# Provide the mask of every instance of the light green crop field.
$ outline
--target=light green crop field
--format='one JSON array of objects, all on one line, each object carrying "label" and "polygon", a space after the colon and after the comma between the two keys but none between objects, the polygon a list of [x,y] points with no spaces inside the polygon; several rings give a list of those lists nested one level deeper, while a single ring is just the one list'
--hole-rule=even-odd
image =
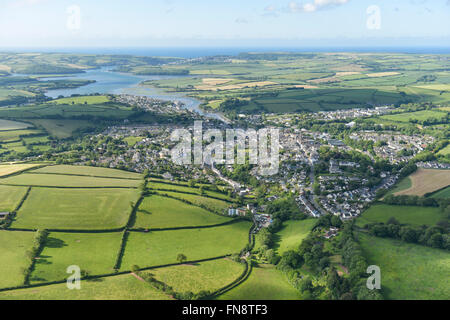
[{"label": "light green crop field", "polygon": [[448,144],[448,145],[437,153],[440,155],[441,155],[445,156],[449,154],[450,154],[450,144]]},{"label": "light green crop field", "polygon": [[91,281],[81,281],[81,290],[69,290],[66,283],[25,289],[16,290],[4,292],[0,292],[0,300],[172,300],[167,294],[157,290],[147,283],[139,280],[130,274],[126,274],[117,276],[107,277]]},{"label": "light green crop field", "polygon": [[43,250],[35,264],[35,268],[30,277],[30,282],[35,283],[62,280],[66,279],[70,274],[67,273],[67,268],[73,265],[77,265],[83,270],[88,271],[90,275],[113,273],[113,269],[119,249],[122,236],[122,232],[110,233],[61,233],[50,233]]},{"label": "light green crop field", "polygon": [[205,197],[198,195],[187,194],[174,192],[164,191],[158,191],[158,193],[162,195],[166,194],[173,197],[180,199],[186,200],[196,205],[200,206],[202,205],[211,210],[221,212],[229,207],[230,207],[230,203],[221,200]]},{"label": "light green crop field", "polygon": [[8,165],[0,165],[0,177],[8,175],[32,168],[39,166],[42,166],[39,164],[12,164]]},{"label": "light green crop field", "polygon": [[301,243],[307,236],[312,229],[316,225],[317,220],[313,219],[309,219],[305,220],[294,220],[288,221],[283,223],[283,229],[276,234],[280,237],[280,241],[276,244],[278,254],[282,255],[285,252],[289,250],[296,250]]},{"label": "light green crop field", "polygon": [[431,196],[432,198],[439,199],[449,199],[450,197],[450,187],[448,187],[435,193]]},{"label": "light green crop field", "polygon": [[81,96],[64,98],[58,99],[48,102],[50,105],[50,103],[63,104],[99,104],[104,103],[109,101],[108,97],[104,95],[100,95],[98,96]]},{"label": "light green crop field", "polygon": [[0,184],[27,186],[36,186],[59,187],[73,187],[77,188],[102,187],[115,187],[134,188],[138,187],[141,181],[137,180],[118,179],[98,177],[80,176],[73,176],[54,174],[47,174],[26,173],[19,175],[0,179]]},{"label": "light green crop field", "polygon": [[[183,192],[194,193],[200,195],[200,189],[198,188],[192,188],[182,185],[178,185],[163,183],[152,181],[151,180],[147,187],[158,190],[166,190]],[[210,196],[229,201],[231,201],[231,199],[225,194],[208,190],[204,190],[205,194]]]},{"label": "light green crop field", "polygon": [[230,221],[230,218],[220,216],[198,207],[187,204],[178,200],[159,196],[153,195],[144,199],[138,210],[136,221],[134,227],[143,228],[171,228],[189,226],[202,226],[218,224]]},{"label": "light green crop field", "polygon": [[422,110],[424,111],[420,111],[404,113],[389,115],[384,115],[379,118],[398,122],[407,122],[410,120],[426,120],[432,118],[441,119],[445,117],[447,113],[443,112],[439,112],[430,110]]},{"label": "light green crop field", "polygon": [[83,166],[57,165],[53,166],[49,166],[35,170],[32,172],[42,173],[65,174],[88,176],[103,177],[131,179],[142,179],[142,175],[136,173],[113,169],[97,167]]},{"label": "light green crop field", "polygon": [[9,212],[11,212],[15,210],[24,196],[25,196],[27,189],[26,187],[1,186],[0,187],[0,212],[4,211]]},{"label": "light green crop field", "polygon": [[372,206],[359,217],[357,219],[357,225],[362,226],[368,223],[381,222],[385,223],[392,217],[396,218],[401,223],[415,225],[417,226],[424,225],[434,226],[438,222],[444,218],[444,214],[439,208],[431,207],[409,206],[390,205],[382,204],[377,204]]},{"label": "light green crop field", "polygon": [[199,229],[193,229],[166,231],[157,231],[148,233],[138,232],[131,232],[128,239],[123,258],[122,266],[121,270],[128,270],[134,265],[140,266],[141,268],[176,263],[177,255],[181,253],[185,255],[188,261],[191,261],[215,257],[240,252],[244,247],[248,241],[248,233],[252,223],[246,221],[218,227]]},{"label": "light green crop field", "polygon": [[300,300],[301,296],[299,291],[289,284],[286,277],[272,265],[261,264],[257,267],[254,267],[248,279],[238,286],[220,296],[219,300]]},{"label": "light green crop field", "polygon": [[85,229],[89,230],[96,229],[106,229],[119,228],[124,226],[128,220],[131,209],[130,202],[136,202],[139,197],[138,191],[133,189],[71,189],[33,188],[28,197],[20,209],[12,225],[16,228],[77,229]]},{"label": "light green crop field", "polygon": [[158,280],[163,282],[172,287],[176,292],[190,292],[197,293],[203,290],[214,291],[219,289],[232,282],[240,276],[244,270],[244,265],[228,259],[220,259],[218,260],[208,261],[195,264],[186,264],[177,266],[155,269],[148,271],[150,273]]},{"label": "light green crop field", "polygon": [[368,260],[369,264],[374,264],[380,267],[381,271],[381,285],[385,299],[439,299],[446,300],[449,298],[450,278],[444,275],[450,274],[450,253],[447,251],[414,244],[410,244],[396,240],[379,238],[360,233],[359,240],[365,255]]},{"label": "light green crop field", "polygon": [[25,130],[0,131],[0,142],[5,143],[5,142],[14,141],[20,140],[20,137],[25,136],[37,134],[41,134],[45,133],[39,130],[28,129],[24,129]]},{"label": "light green crop field", "polygon": [[32,125],[27,123],[13,121],[0,119],[0,131],[15,130],[20,130],[32,127]]},{"label": "light green crop field", "polygon": [[0,288],[5,288],[17,286],[23,284],[24,278],[22,271],[22,269],[28,267],[30,263],[29,259],[26,256],[26,251],[32,248],[35,235],[34,232],[0,231]]},{"label": "light green crop field", "polygon": [[75,120],[53,119],[27,119],[32,123],[37,126],[41,126],[51,135],[60,139],[64,139],[72,136],[72,135],[77,129],[81,129],[91,127],[95,127],[95,124],[89,121],[85,120]]}]

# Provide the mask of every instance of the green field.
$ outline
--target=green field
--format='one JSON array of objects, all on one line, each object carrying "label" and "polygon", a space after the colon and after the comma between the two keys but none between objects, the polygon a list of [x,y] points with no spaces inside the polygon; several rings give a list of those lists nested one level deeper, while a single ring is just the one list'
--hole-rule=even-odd
[{"label": "green field", "polygon": [[33,168],[37,166],[40,166],[40,164],[11,164],[7,165],[0,165],[0,177],[5,176],[23,171],[28,169]]},{"label": "green field", "polygon": [[18,213],[12,226],[16,228],[35,228],[58,229],[85,229],[89,230],[96,229],[106,229],[119,228],[124,226],[128,220],[129,215],[131,211],[130,202],[136,202],[139,196],[137,190],[129,189],[97,189],[93,190],[85,189],[32,188],[31,192]]},{"label": "green field", "polygon": [[307,236],[318,221],[314,219],[308,219],[306,220],[293,220],[284,222],[282,230],[277,233],[277,237],[278,235],[280,240],[276,244],[277,251],[280,255],[289,250],[297,250],[297,249],[301,243]]},{"label": "green field", "polygon": [[165,283],[172,287],[177,292],[190,292],[197,293],[203,290],[214,291],[219,289],[232,282],[240,276],[244,270],[244,266],[241,264],[228,259],[220,259],[194,264],[186,264],[182,265],[157,269],[153,269],[149,271],[156,279]]},{"label": "green field", "polygon": [[36,186],[59,187],[85,188],[94,187],[112,187],[135,188],[142,182],[138,180],[133,180],[109,178],[82,176],[71,176],[55,174],[47,174],[25,173],[19,175],[0,179],[0,184],[26,186]]},{"label": "green field", "polygon": [[15,210],[22,199],[26,193],[27,189],[26,187],[1,186],[0,187],[0,212],[4,211],[9,212],[11,212]]},{"label": "green field", "polygon": [[105,103],[110,101],[108,97],[104,95],[100,95],[96,96],[92,96],[80,96],[64,98],[53,100],[47,103],[62,104],[98,104]]},{"label": "green field", "polygon": [[49,166],[35,170],[32,172],[43,173],[64,174],[79,175],[84,176],[107,177],[113,178],[136,179],[142,179],[142,175],[136,173],[114,169],[104,168],[99,167],[81,166],[59,165]]},{"label": "green field", "polygon": [[438,155],[442,155],[445,156],[449,154],[450,154],[450,144],[447,145],[447,146],[438,152]]},{"label": "green field", "polygon": [[4,231],[0,230],[0,274],[2,275],[0,278],[0,288],[7,288],[22,285],[24,281],[22,270],[30,265],[30,261],[26,256],[26,251],[32,248],[35,235],[35,233],[31,232]]},{"label": "green field", "polygon": [[394,299],[399,300],[408,299],[439,299],[446,300],[449,298],[450,278],[446,275],[450,274],[450,252],[414,244],[410,244],[396,240],[379,238],[360,233],[359,240],[365,255],[368,260],[369,264],[374,264],[379,266],[381,270],[381,285],[384,297],[388,299]]},{"label": "green field", "polygon": [[190,226],[203,226],[220,224],[231,220],[229,218],[220,216],[198,207],[187,204],[178,200],[159,196],[153,195],[144,199],[138,210],[136,221],[134,227],[139,228],[170,228]]},{"label": "green field", "polygon": [[73,120],[51,119],[27,119],[31,122],[38,127],[42,127],[51,135],[59,139],[64,139],[72,136],[74,132],[79,129],[82,129],[90,127],[94,127],[95,125],[94,123],[86,120]]},{"label": "green field", "polygon": [[27,123],[13,121],[0,119],[0,131],[19,130],[25,129],[29,127],[31,127],[33,126]]},{"label": "green field", "polygon": [[229,291],[219,297],[220,300],[299,300],[301,297],[299,291],[289,284],[286,277],[272,265],[261,264],[257,267],[254,267],[250,276],[246,281]]},{"label": "green field", "polygon": [[426,120],[431,118],[442,119],[446,116],[446,112],[441,112],[429,110],[425,110],[421,111],[413,112],[402,113],[390,115],[385,115],[379,118],[392,121],[399,122],[408,122],[411,120],[416,120],[421,121]]},{"label": "green field", "polygon": [[431,196],[432,198],[439,199],[449,199],[450,197],[450,187],[448,187],[435,193]]},{"label": "green field", "polygon": [[121,241],[122,233],[98,233],[94,234],[72,233],[61,233],[50,233],[43,250],[35,264],[35,268],[31,275],[30,279],[31,283],[46,282],[66,279],[69,276],[66,271],[68,266],[76,265],[93,275],[112,273]]},{"label": "green field", "polygon": [[411,177],[406,177],[403,179],[395,185],[396,186],[387,193],[388,195],[405,190],[406,190],[412,187],[412,182],[410,178]]},{"label": "green field", "polygon": [[29,129],[24,129],[22,130],[2,131],[0,131],[0,143],[13,142],[18,141],[23,137],[31,135],[43,134],[45,133],[39,130]]},{"label": "green field", "polygon": [[165,191],[158,191],[158,194],[164,195],[165,194],[175,198],[186,200],[194,204],[194,205],[203,206],[213,211],[222,212],[226,209],[230,207],[230,203],[221,200],[200,196],[201,195],[196,195],[181,193]]},{"label": "green field", "polygon": [[433,226],[438,222],[444,218],[444,215],[439,208],[431,207],[409,206],[390,205],[382,204],[377,204],[372,206],[359,217],[357,219],[357,225],[362,226],[368,223],[382,222],[385,223],[392,217],[396,218],[401,224],[409,224],[418,226],[425,225]]},{"label": "green field", "polygon": [[122,270],[128,270],[134,265],[140,266],[141,268],[175,263],[178,254],[182,253],[187,257],[188,261],[192,261],[220,256],[239,252],[245,246],[248,241],[248,234],[251,224],[250,222],[240,222],[229,225],[202,229],[194,229],[167,231],[157,231],[148,233],[138,232],[131,232],[128,239],[123,258]]},{"label": "green field", "polygon": [[155,289],[147,283],[137,279],[130,274],[125,274],[117,276],[107,277],[92,281],[81,281],[81,290],[69,290],[66,283],[25,289],[16,290],[4,292],[0,292],[0,300],[167,300],[171,299],[169,296]]},{"label": "green field", "polygon": [[[149,187],[156,190],[165,190],[192,193],[200,195],[200,189],[198,188],[193,188],[179,184],[180,185],[150,181],[149,185],[148,183],[148,187]],[[204,191],[206,195],[224,200],[229,201],[231,201],[228,195],[218,192],[211,191],[205,189]]]}]

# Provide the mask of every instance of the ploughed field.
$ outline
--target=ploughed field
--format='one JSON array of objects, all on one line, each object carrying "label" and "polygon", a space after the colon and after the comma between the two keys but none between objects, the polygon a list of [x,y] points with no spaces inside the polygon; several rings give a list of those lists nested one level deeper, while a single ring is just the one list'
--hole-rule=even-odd
[{"label": "ploughed field", "polygon": [[[224,191],[210,185],[202,185],[207,192],[200,192],[199,186],[190,187],[185,183],[170,183],[161,179],[154,186],[150,181],[145,188],[144,177],[140,174],[112,169],[39,163],[2,165],[0,169],[5,173],[0,179],[0,211],[10,212],[8,219],[0,222],[0,268],[0,300],[9,299],[172,299],[171,295],[157,289],[139,276],[129,273],[137,268],[146,270],[139,273],[142,277],[151,277],[172,287],[177,292],[189,291],[195,294],[205,291],[213,292],[226,286],[240,277],[245,270],[244,265],[227,257],[240,251],[248,244],[251,222],[226,216],[224,209],[234,202]],[[68,290],[64,282],[69,276],[67,268],[74,265],[80,267],[81,271],[95,279],[82,281],[82,290]],[[35,255],[31,254],[32,248],[36,246],[36,234],[45,229],[50,232]],[[169,197],[165,196],[163,190],[172,190]],[[185,255],[185,260],[180,263],[179,254]],[[25,270],[30,268],[31,272],[25,277]],[[39,283],[38,288],[28,287]]]}]

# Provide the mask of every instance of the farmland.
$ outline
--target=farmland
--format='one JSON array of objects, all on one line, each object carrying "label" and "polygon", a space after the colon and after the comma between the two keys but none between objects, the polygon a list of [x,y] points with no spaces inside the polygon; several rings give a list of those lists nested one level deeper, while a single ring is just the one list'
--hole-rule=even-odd
[{"label": "farmland", "polygon": [[88,176],[95,177],[116,178],[131,179],[142,179],[142,176],[140,174],[136,173],[113,169],[96,167],[76,166],[62,165],[56,165],[52,166],[48,166],[34,170],[33,173],[63,174],[70,175]]},{"label": "farmland", "polygon": [[449,199],[450,197],[450,187],[447,187],[447,188],[440,190],[436,192],[431,196],[432,198],[441,199]]},{"label": "farmland", "polygon": [[248,279],[242,284],[219,297],[222,300],[298,300],[301,298],[299,292],[290,285],[284,275],[273,266],[271,265],[262,264],[257,267],[254,267]]},{"label": "farmland", "polygon": [[172,228],[190,226],[204,226],[218,224],[230,221],[230,219],[225,217],[220,216],[195,206],[190,205],[174,199],[154,195],[144,199],[144,200],[138,209],[136,222],[134,226],[137,228]]},{"label": "farmland", "polygon": [[285,252],[289,250],[296,250],[301,243],[303,239],[305,239],[316,223],[316,220],[312,219],[306,219],[308,220],[290,221],[286,222],[282,230],[277,233],[280,239],[280,240],[277,244],[277,252],[281,255]]},{"label": "farmland", "polygon": [[450,170],[423,169],[421,168],[409,176],[412,183],[411,187],[402,190],[395,193],[395,195],[415,195],[422,196],[426,194],[440,189],[449,185],[450,177]]},{"label": "farmland", "polygon": [[134,232],[130,233],[123,258],[122,267],[123,270],[128,270],[134,265],[145,267],[156,266],[176,263],[177,254],[183,253],[187,257],[188,261],[193,261],[235,253],[238,253],[245,245],[248,241],[248,233],[251,224],[248,222],[238,222],[229,225],[211,228],[148,232]]},{"label": "farmland", "polygon": [[3,165],[4,164],[0,165],[0,177],[9,175],[23,171],[29,169],[39,166],[42,166],[38,164],[15,164]]},{"label": "farmland", "polygon": [[86,189],[32,188],[28,197],[20,209],[12,226],[16,228],[77,229],[108,229],[121,228],[126,224],[129,215],[131,211],[130,202],[137,201],[138,197],[138,191],[131,189],[98,189],[92,190]]},{"label": "farmland", "polygon": [[20,130],[25,129],[31,126],[30,124],[20,122],[5,120],[0,119],[0,131],[1,131]]},{"label": "farmland", "polygon": [[385,223],[392,217],[393,217],[403,224],[409,224],[417,226],[426,225],[433,226],[445,217],[440,208],[430,207],[406,206],[378,204],[372,206],[357,219],[357,224],[361,226],[368,223],[382,222]]},{"label": "farmland", "polygon": [[397,240],[385,239],[369,236],[361,233],[359,237],[362,248],[369,263],[378,265],[381,269],[381,284],[384,294],[387,299],[401,300],[418,299],[435,299],[444,300],[448,299],[448,289],[450,285],[449,278],[441,276],[450,273],[450,253],[446,251],[403,242]]},{"label": "farmland", "polygon": [[230,206],[230,204],[222,200],[215,199],[202,196],[182,193],[173,192],[165,191],[158,191],[158,194],[164,195],[168,195],[175,198],[185,200],[198,206],[203,206],[210,210],[214,211],[221,212]]},{"label": "farmland", "polygon": [[7,212],[11,212],[15,210],[22,199],[25,196],[27,189],[26,187],[1,186],[0,186],[0,212],[6,211]]}]

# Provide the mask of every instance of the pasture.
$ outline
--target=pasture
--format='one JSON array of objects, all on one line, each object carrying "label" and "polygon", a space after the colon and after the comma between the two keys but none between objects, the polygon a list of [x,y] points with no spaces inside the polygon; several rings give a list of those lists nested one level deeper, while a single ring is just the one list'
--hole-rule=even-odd
[{"label": "pasture", "polygon": [[96,229],[110,229],[124,227],[131,212],[130,202],[136,202],[139,196],[137,190],[129,189],[74,189],[40,188],[32,188],[28,197],[20,209],[15,219],[11,225],[16,228],[30,228],[35,229],[39,228],[54,229],[74,229],[78,230],[83,229],[89,230]]},{"label": "pasture", "polygon": [[99,177],[114,178],[133,179],[142,179],[142,175],[137,173],[113,169],[99,167],[83,166],[57,165],[40,168],[32,172],[39,173],[59,174],[74,175],[86,176]]},{"label": "pasture", "polygon": [[39,166],[43,165],[41,164],[1,164],[0,167],[0,177],[9,175],[33,168]]},{"label": "pasture", "polygon": [[43,250],[36,261],[35,267],[30,278],[30,283],[35,283],[62,280],[66,279],[70,275],[66,272],[69,265],[78,265],[82,270],[88,271],[90,275],[113,273],[113,269],[121,241],[122,233],[118,232],[114,233],[64,233],[57,232],[49,234]]},{"label": "pasture", "polygon": [[[164,190],[184,192],[197,194],[201,196],[200,189],[198,188],[192,188],[181,184],[156,182],[151,180],[147,187],[149,187],[156,190]],[[228,196],[228,195],[218,192],[208,190],[204,189],[204,191],[205,195],[209,195],[209,196],[229,201],[231,200]]]},{"label": "pasture", "polygon": [[431,110],[424,110],[422,111],[410,112],[394,114],[390,115],[386,115],[379,117],[382,119],[398,122],[408,122],[412,120],[416,120],[421,121],[427,120],[431,118],[442,119],[446,116],[446,113],[444,112],[435,111]]},{"label": "pasture", "polygon": [[300,300],[301,298],[300,292],[290,285],[286,277],[272,265],[266,264],[261,264],[257,267],[254,267],[248,279],[243,283],[220,296],[218,300]]},{"label": "pasture", "polygon": [[317,222],[317,220],[313,219],[308,219],[304,220],[293,220],[287,221],[283,223],[283,227],[277,234],[279,240],[275,246],[279,255],[281,255],[285,252],[289,250],[297,250],[303,239],[305,239]]},{"label": "pasture", "polygon": [[168,295],[157,290],[147,283],[139,280],[130,274],[114,276],[88,281],[81,281],[81,290],[69,290],[66,283],[10,291],[4,292],[0,292],[0,300],[92,300],[168,300],[172,299]]},{"label": "pasture", "polygon": [[205,197],[199,195],[195,195],[175,192],[163,191],[158,191],[157,190],[158,194],[164,195],[165,194],[175,198],[186,200],[195,205],[200,206],[204,206],[210,210],[218,212],[222,212],[229,207],[230,207],[230,203],[221,200]]},{"label": "pasture", "polygon": [[2,186],[0,186],[0,212],[11,212],[15,210],[25,195],[28,188],[24,187]]},{"label": "pasture", "polygon": [[88,104],[88,105],[95,104],[100,104],[105,103],[110,101],[108,97],[104,95],[95,95],[91,96],[82,96],[70,97],[53,100],[48,102],[49,104],[53,103],[54,104]]},{"label": "pasture", "polygon": [[181,253],[185,255],[189,261],[211,258],[234,253],[239,253],[248,242],[248,235],[251,224],[250,222],[238,222],[229,225],[210,228],[161,231],[156,231],[147,233],[143,232],[131,232],[127,242],[121,268],[123,270],[130,270],[131,266],[137,265],[142,268],[146,267],[177,263],[177,255]]},{"label": "pasture", "polygon": [[385,299],[402,300],[430,300],[434,299],[441,300],[445,300],[449,299],[450,278],[444,275],[450,274],[450,253],[447,251],[414,244],[409,244],[398,240],[379,238],[359,233],[359,242],[367,259],[369,264],[375,264],[379,266],[381,270],[381,285]]},{"label": "pasture", "polygon": [[186,264],[163,268],[153,269],[149,271],[144,271],[153,275],[154,278],[165,283],[173,288],[177,292],[189,292],[198,293],[203,290],[214,291],[219,289],[232,282],[240,276],[244,270],[244,265],[229,259],[219,259],[193,264]]},{"label": "pasture", "polygon": [[389,190],[388,195],[397,193],[398,192],[409,189],[412,187],[412,182],[410,178],[411,177],[405,177],[395,185],[393,189]]},{"label": "pasture", "polygon": [[57,187],[86,188],[92,187],[125,188],[137,188],[141,182],[140,180],[133,180],[84,176],[70,176],[62,174],[49,174],[27,173],[22,174],[1,179],[0,180],[0,184],[26,186],[36,186]]},{"label": "pasture", "polygon": [[177,200],[165,197],[154,195],[145,198],[138,210],[136,220],[134,227],[139,228],[172,228],[190,226],[203,226],[219,224],[230,221],[230,218],[220,216],[205,210],[199,207],[193,206]]},{"label": "pasture", "polygon": [[396,191],[395,195],[413,195],[422,196],[445,187],[449,185],[450,179],[450,170],[431,169],[427,169],[419,168],[418,170],[409,176],[412,183],[411,187],[397,192]]},{"label": "pasture", "polygon": [[447,188],[440,190],[433,194],[431,197],[437,199],[449,199],[450,197],[450,187],[447,187]]},{"label": "pasture", "polygon": [[32,127],[33,126],[27,123],[13,121],[0,119],[0,131],[20,130],[26,129],[30,127]]},{"label": "pasture", "polygon": [[393,217],[403,224],[409,224],[417,226],[426,225],[433,226],[444,218],[444,215],[439,208],[431,207],[405,206],[380,204],[373,205],[360,216],[357,219],[357,225],[362,226],[368,223],[372,223],[381,222],[385,223],[392,217]]},{"label": "pasture", "polygon": [[0,288],[5,288],[23,285],[24,277],[22,270],[30,265],[30,261],[26,256],[26,251],[32,248],[35,234],[36,233],[30,232],[4,231],[0,229]]},{"label": "pasture", "polygon": [[47,119],[29,119],[28,121],[32,122],[35,126],[44,128],[50,135],[55,137],[59,139],[63,139],[71,137],[75,131],[79,129],[83,129],[96,126],[94,123],[86,120]]}]

